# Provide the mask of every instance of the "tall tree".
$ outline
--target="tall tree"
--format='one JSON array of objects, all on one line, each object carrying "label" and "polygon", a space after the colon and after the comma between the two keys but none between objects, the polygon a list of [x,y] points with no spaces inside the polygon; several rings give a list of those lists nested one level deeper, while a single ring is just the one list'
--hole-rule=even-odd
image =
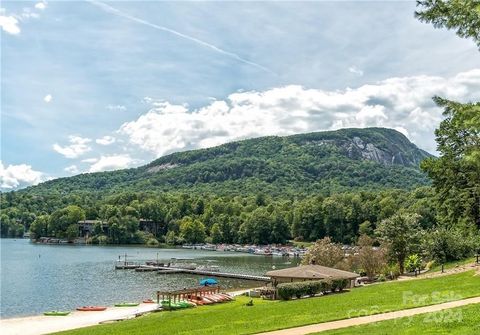
[{"label": "tall tree", "polygon": [[436,97],[435,102],[444,109],[445,120],[441,122],[440,127],[435,131],[438,151],[440,152],[440,158],[430,158],[422,162],[421,166],[433,181],[433,185],[438,195],[442,220],[450,225],[461,223],[468,224],[474,223],[480,228],[480,102],[463,104]]},{"label": "tall tree", "polygon": [[420,217],[418,214],[398,213],[388,219],[383,220],[378,226],[376,230],[376,233],[380,240],[388,246],[390,257],[397,262],[401,273],[404,273],[404,267],[405,259],[411,254],[419,252],[419,247],[423,234],[419,221]]},{"label": "tall tree", "polygon": [[415,12],[415,16],[419,19],[424,22],[432,23],[437,28],[444,28],[456,30],[457,35],[463,38],[472,38],[480,49],[480,1],[476,0],[428,0],[424,1],[417,1],[417,6],[419,10]]}]

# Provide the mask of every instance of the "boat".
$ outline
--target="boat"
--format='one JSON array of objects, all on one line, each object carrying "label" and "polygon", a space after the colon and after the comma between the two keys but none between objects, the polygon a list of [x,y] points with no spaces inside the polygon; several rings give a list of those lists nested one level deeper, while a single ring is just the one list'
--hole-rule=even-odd
[{"label": "boat", "polygon": [[76,308],[77,311],[103,311],[107,309],[107,307],[101,306],[84,306]]},{"label": "boat", "polygon": [[113,306],[117,307],[134,307],[139,305],[139,303],[129,302],[120,302],[122,303],[118,303]]},{"label": "boat", "polygon": [[152,299],[147,299],[143,300],[143,303],[154,303],[156,302]]},{"label": "boat", "polygon": [[70,314],[70,311],[58,311],[52,310],[54,311],[49,311],[42,313],[46,316],[66,316]]}]

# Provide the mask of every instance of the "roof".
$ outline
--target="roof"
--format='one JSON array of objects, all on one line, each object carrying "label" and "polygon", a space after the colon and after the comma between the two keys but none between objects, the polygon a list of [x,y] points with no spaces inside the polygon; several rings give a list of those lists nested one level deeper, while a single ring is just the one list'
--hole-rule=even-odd
[{"label": "roof", "polygon": [[300,266],[267,272],[266,275],[273,278],[283,278],[306,279],[354,279],[360,276],[355,273],[341,270],[318,265],[302,265]]}]

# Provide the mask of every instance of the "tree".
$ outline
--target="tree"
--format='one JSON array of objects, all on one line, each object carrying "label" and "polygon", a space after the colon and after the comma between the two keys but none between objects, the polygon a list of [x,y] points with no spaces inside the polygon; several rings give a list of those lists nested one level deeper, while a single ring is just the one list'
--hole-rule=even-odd
[{"label": "tree", "polygon": [[365,271],[366,275],[371,279],[375,277],[375,275],[379,274],[382,269],[384,269],[387,264],[387,250],[383,247],[377,248],[373,246],[374,240],[370,237],[366,235],[361,235],[358,240],[357,244],[358,248],[358,254],[356,255],[358,263],[363,271]]},{"label": "tree", "polygon": [[71,241],[76,240],[74,239],[78,237],[79,228],[78,224],[70,224],[66,230],[65,235],[69,241]]},{"label": "tree", "polygon": [[436,97],[434,99],[438,106],[444,107],[444,114],[446,118],[435,132],[440,157],[428,159],[422,162],[421,167],[431,178],[438,196],[440,215],[440,220],[450,226],[460,223],[474,223],[480,228],[480,103],[471,103],[463,104]]},{"label": "tree", "polygon": [[322,239],[317,241],[316,241],[314,245],[309,248],[305,255],[302,259],[302,264],[312,264],[321,265],[329,267],[334,267],[344,259],[344,253],[340,245],[336,244],[331,241],[330,237],[326,237]]},{"label": "tree", "polygon": [[180,233],[182,238],[184,238],[187,243],[193,243],[191,244],[200,243],[204,243],[206,236],[206,232],[204,224],[200,220],[196,219],[194,221],[191,217],[187,216],[180,221]]},{"label": "tree", "polygon": [[43,236],[47,236],[48,232],[48,226],[50,219],[51,218],[47,215],[39,215],[41,216],[37,216],[33,223],[32,223],[30,227],[30,232],[34,235],[31,237],[35,238],[38,238]]},{"label": "tree", "polygon": [[386,243],[388,246],[389,252],[391,259],[396,261],[399,267],[401,273],[403,273],[405,260],[408,255],[418,252],[423,235],[423,231],[419,223],[420,216],[417,214],[402,213],[402,212],[382,221],[378,226],[375,232],[382,242]]},{"label": "tree", "polygon": [[212,239],[212,243],[217,244],[222,242],[223,240],[222,234],[218,223],[216,223],[211,227],[210,234],[210,235]]},{"label": "tree", "polygon": [[48,227],[49,234],[62,238],[66,236],[66,232],[69,226],[75,224],[85,219],[85,211],[81,208],[75,205],[71,205],[56,211],[52,213]]},{"label": "tree", "polygon": [[417,1],[417,5],[420,9],[415,12],[415,16],[421,21],[429,23],[432,23],[435,28],[440,28],[455,29],[457,35],[463,38],[472,38],[480,48],[480,2],[477,0],[454,0],[450,1],[440,0],[427,0],[425,1]]}]

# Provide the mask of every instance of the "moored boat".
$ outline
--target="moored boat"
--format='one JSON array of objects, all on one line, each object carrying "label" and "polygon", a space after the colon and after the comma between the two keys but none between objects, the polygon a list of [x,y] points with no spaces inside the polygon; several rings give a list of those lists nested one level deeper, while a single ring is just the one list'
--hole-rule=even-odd
[{"label": "moored boat", "polygon": [[42,313],[46,316],[66,316],[70,314],[70,311],[57,311],[53,310],[55,311],[50,311]]},{"label": "moored boat", "polygon": [[107,307],[101,306],[84,306],[76,308],[77,311],[103,311],[107,309]]},{"label": "moored boat", "polygon": [[129,302],[120,302],[122,303],[118,303],[113,306],[117,307],[134,307],[139,305],[139,303]]}]

